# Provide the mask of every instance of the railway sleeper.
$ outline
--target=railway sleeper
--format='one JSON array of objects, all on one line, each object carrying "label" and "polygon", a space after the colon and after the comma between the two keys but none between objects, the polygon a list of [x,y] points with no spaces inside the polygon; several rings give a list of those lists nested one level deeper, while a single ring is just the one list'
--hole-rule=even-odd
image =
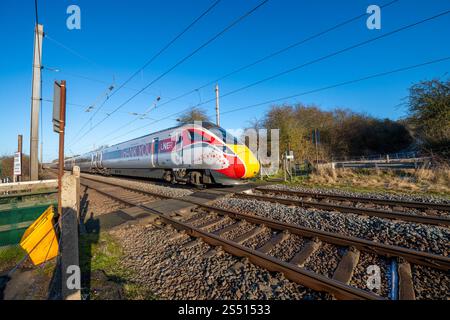
[{"label": "railway sleeper", "polygon": [[212,233],[219,236],[224,234],[236,228],[238,228],[244,224],[244,221],[238,221],[221,229],[216,230]]},{"label": "railway sleeper", "polygon": [[333,275],[333,279],[344,283],[349,284],[353,276],[354,271],[359,261],[360,253],[356,248],[350,247],[344,255],[340,261]]},{"label": "railway sleeper", "polygon": [[257,249],[259,251],[266,254],[272,250],[275,246],[284,241],[289,237],[289,233],[284,231],[282,231],[275,235],[268,241],[263,245]]},{"label": "railway sleeper", "polygon": [[402,300],[415,300],[415,295],[413,282],[412,278],[411,265],[406,261],[402,259],[399,260],[401,260],[399,264],[398,263],[399,286],[399,299]]},{"label": "railway sleeper", "polygon": [[203,229],[206,228],[211,227],[217,225],[223,221],[224,221],[224,218],[220,216],[219,216],[212,219],[197,226],[197,228]]},{"label": "railway sleeper", "polygon": [[264,227],[262,226],[256,226],[256,227],[233,239],[233,241],[239,244],[241,244],[250,239],[263,232],[264,231]]},{"label": "railway sleeper", "polygon": [[303,247],[290,261],[290,263],[300,267],[302,267],[308,260],[320,247],[322,243],[318,238],[315,238],[310,241],[306,243]]}]

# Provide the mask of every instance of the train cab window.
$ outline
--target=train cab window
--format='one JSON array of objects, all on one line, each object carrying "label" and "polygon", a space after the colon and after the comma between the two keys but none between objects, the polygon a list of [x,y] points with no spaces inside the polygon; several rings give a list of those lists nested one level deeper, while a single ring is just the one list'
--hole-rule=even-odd
[{"label": "train cab window", "polygon": [[189,137],[192,142],[199,142],[204,141],[203,137],[200,133],[196,132],[198,131],[188,130],[189,134]]},{"label": "train cab window", "polygon": [[231,144],[229,143],[236,144],[242,144],[238,139],[222,128],[210,122],[203,122],[203,127],[208,130],[221,139],[226,143]]}]

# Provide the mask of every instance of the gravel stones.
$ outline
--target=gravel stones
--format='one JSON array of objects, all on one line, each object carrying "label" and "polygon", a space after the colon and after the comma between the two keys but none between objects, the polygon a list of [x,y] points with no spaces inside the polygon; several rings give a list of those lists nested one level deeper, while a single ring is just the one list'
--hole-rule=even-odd
[{"label": "gravel stones", "polygon": [[370,291],[384,297],[388,298],[389,294],[391,277],[390,276],[390,266],[388,260],[375,254],[364,252],[360,252],[359,261],[355,268],[353,276],[350,285],[365,290],[370,290],[367,282],[372,274],[369,274],[369,266],[378,266],[380,269],[380,279],[381,281],[379,289],[375,287]]},{"label": "gravel stones", "polygon": [[422,195],[418,196],[413,194],[390,194],[392,193],[359,192],[349,191],[341,189],[308,188],[298,185],[289,185],[277,184],[275,185],[262,186],[261,188],[266,188],[282,190],[288,190],[306,192],[312,192],[322,194],[337,194],[346,196],[363,197],[368,197],[376,199],[390,200],[411,201],[416,201],[434,203],[450,204],[450,199],[439,197],[432,195]]},{"label": "gravel stones", "polygon": [[318,250],[313,253],[308,259],[305,263],[303,267],[316,273],[332,278],[333,274],[339,263],[344,252],[337,247],[329,244],[323,243]]},{"label": "gravel stones", "polygon": [[151,290],[157,298],[166,299],[331,299],[329,295],[317,292],[296,284],[277,273],[271,273],[250,263],[245,259],[239,259],[221,250],[216,248],[216,255],[205,254],[213,248],[199,240],[197,245],[186,247],[192,240],[189,236],[175,237],[176,232],[166,228],[159,229],[153,226],[132,225],[116,229],[110,232],[123,246],[126,258],[122,262],[124,266],[135,271],[136,275],[130,280]]},{"label": "gravel stones", "polygon": [[416,293],[416,299],[450,300],[450,274],[447,272],[434,269],[418,265],[411,265],[412,277],[414,285],[415,295]]},{"label": "gravel stones", "polygon": [[241,213],[251,214],[301,226],[365,239],[392,245],[397,245],[417,250],[448,256],[449,252],[450,232],[449,228],[399,221],[382,219],[377,217],[372,217],[364,216],[348,213],[332,212],[309,208],[291,207],[283,204],[273,203],[250,199],[228,198],[216,201],[214,205],[227,209],[235,210]]},{"label": "gravel stones", "polygon": [[190,189],[177,186],[171,187],[159,185],[154,183],[150,181],[137,180],[133,180],[128,178],[108,177],[101,176],[97,175],[83,173],[83,175],[90,179],[96,180],[100,182],[104,181],[120,185],[121,186],[133,188],[144,191],[153,192],[164,196],[175,197],[181,197],[189,195],[194,192]]},{"label": "gravel stones", "polygon": [[299,251],[306,242],[303,238],[292,234],[284,241],[280,243],[273,247],[269,254],[283,261],[288,262],[293,258],[295,254]]}]

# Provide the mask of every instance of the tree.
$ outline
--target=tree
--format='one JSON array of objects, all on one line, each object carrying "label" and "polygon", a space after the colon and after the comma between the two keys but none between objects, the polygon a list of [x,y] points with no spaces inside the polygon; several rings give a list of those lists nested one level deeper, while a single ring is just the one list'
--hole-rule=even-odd
[{"label": "tree", "polygon": [[448,146],[450,143],[450,80],[442,81],[436,79],[432,80],[419,82],[410,88],[409,105],[409,115],[408,122],[411,126],[417,138],[427,146],[435,147],[438,146]]},{"label": "tree", "polygon": [[339,157],[355,156],[397,152],[410,146],[412,138],[404,123],[387,119],[378,119],[367,115],[354,112],[347,109],[336,109],[332,111],[324,111],[314,105],[307,106],[300,104],[293,106],[286,105],[278,106],[272,106],[267,113],[264,120],[264,126],[268,129],[280,129],[280,153],[289,150],[294,151],[295,158],[301,160],[316,161],[316,147],[312,140],[313,132],[316,128],[320,135],[320,141],[317,146],[318,159],[331,159],[332,156]]},{"label": "tree", "polygon": [[[4,178],[8,177],[12,179],[13,175],[14,161],[14,156],[10,156],[4,155],[6,156],[0,156],[0,178]],[[22,175],[22,179],[26,181],[29,177],[29,156],[24,154],[22,156],[22,168],[23,170]]]},{"label": "tree", "polygon": [[207,122],[211,121],[205,110],[201,108],[195,107],[193,107],[188,111],[182,114],[177,120],[178,121],[184,123],[191,123],[195,121],[198,121]]}]

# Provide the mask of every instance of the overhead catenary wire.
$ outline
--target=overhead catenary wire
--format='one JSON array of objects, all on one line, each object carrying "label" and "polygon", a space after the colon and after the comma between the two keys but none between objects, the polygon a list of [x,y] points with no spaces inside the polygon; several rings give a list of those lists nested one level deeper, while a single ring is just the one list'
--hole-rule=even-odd
[{"label": "overhead catenary wire", "polygon": [[[277,78],[300,69],[307,66],[320,62],[348,51],[361,47],[365,45],[390,36],[417,26],[427,22],[441,17],[450,13],[450,10],[448,10],[432,16],[396,29],[381,35],[355,44],[340,50],[331,53],[294,67],[257,81],[228,92],[221,95],[221,98],[228,96],[255,86],[267,81]],[[173,117],[187,111],[191,109],[190,107],[177,112],[170,114],[167,116],[150,123],[148,123],[144,126],[127,132],[122,135],[126,135],[133,132],[146,126],[152,125],[159,122]],[[213,98],[199,103],[193,107],[197,107],[216,100]]]},{"label": "overhead catenary wire", "polygon": [[[312,40],[320,37],[328,33],[338,29],[362,18],[367,17],[366,13],[361,14],[346,20],[326,29],[309,36],[299,41],[293,43],[269,54],[250,63],[240,67],[213,80],[187,92],[182,94],[167,101],[159,105],[158,108],[196,92],[209,86],[217,83],[231,76],[239,73],[254,66],[288,51],[292,49],[302,45]],[[385,8],[401,0],[394,0],[379,7],[381,8]]]},{"label": "overhead catenary wire", "polygon": [[[216,0],[204,11],[195,19],[180,32],[164,46],[138,69],[126,80],[113,91],[110,93],[109,98],[113,97],[115,94],[123,88],[135,77],[142,71],[145,69],[160,56],[176,42],[180,38],[187,32],[204,17],[219,4],[222,0]],[[81,132],[92,119],[92,117],[87,121],[86,121],[82,127],[79,132]],[[144,93],[146,90],[135,90],[139,93]],[[104,105],[104,102],[100,107],[101,109]],[[77,132],[76,138],[79,134]]]},{"label": "overhead catenary wire", "polygon": [[[273,52],[248,64],[245,65],[238,68],[196,88],[182,94],[160,104],[153,109],[159,108],[189,95],[207,87],[218,82],[241,72],[279,55],[292,49],[302,45],[312,40],[320,37],[326,34],[367,16],[367,14],[363,13],[339,23],[324,30],[320,31],[280,49]],[[128,122],[110,133],[112,134],[121,130],[127,127],[136,122],[140,118],[136,118]],[[393,0],[379,7],[381,8],[385,8],[391,5],[400,1],[401,0]],[[110,137],[110,134],[106,135]]]},{"label": "overhead catenary wire", "polygon": [[111,95],[112,96],[121,89],[127,84],[136,76],[142,71],[146,68],[171,46],[173,44],[188,31],[199,21],[211,11],[215,7],[219,4],[221,0],[217,0],[203,12],[193,21],[187,26],[170,41],[162,48],[155,54],[141,67],[135,72],[115,90]]},{"label": "overhead catenary wire", "polygon": [[[273,75],[225,93],[221,95],[221,99],[222,98],[226,97],[250,88],[260,84],[280,77],[316,63],[323,61],[341,54],[363,46],[398,33],[446,15],[450,13],[450,10],[448,10],[432,16],[414,23],[398,28],[394,30],[373,38],[360,42],[340,50],[331,53],[326,55],[319,58],[314,59],[302,64],[288,69]],[[212,102],[216,99],[212,98],[196,105],[194,106],[196,107]],[[187,107],[184,111],[189,109]]]},{"label": "overhead catenary wire", "polygon": [[53,38],[46,33],[45,36],[45,38],[49,40],[65,50],[74,55],[94,66],[98,68],[105,68],[96,62],[89,58],[88,58],[77,51],[64,44],[57,40]]},{"label": "overhead catenary wire", "polygon": [[[387,71],[379,73],[369,75],[355,79],[337,83],[319,88],[298,93],[291,95],[273,99],[258,103],[221,112],[221,116],[222,115],[248,109],[270,104],[295,98],[306,95],[328,90],[335,88],[369,80],[371,79],[383,77],[393,74],[407,71],[430,65],[444,62],[450,60],[450,56],[447,57],[431,60],[417,64]],[[134,129],[126,133],[127,134],[140,130],[148,126],[149,125],[145,125]],[[110,139],[113,141],[124,136],[125,135],[121,135]]]},{"label": "overhead catenary wire", "polygon": [[[109,85],[114,84],[114,82],[102,80],[85,75],[84,75],[77,73],[70,72],[62,69],[58,67],[53,67],[43,66],[44,69],[49,71],[56,72],[60,72],[70,76],[75,77],[93,82],[104,84],[108,84]],[[139,91],[139,89],[127,86],[122,87],[128,90],[135,91]],[[144,94],[155,96],[158,94],[154,92],[143,91],[143,95]]]},{"label": "overhead catenary wire", "polygon": [[210,44],[222,35],[228,31],[236,25],[248,17],[269,1],[270,0],[263,0],[263,1],[232,22],[219,32],[200,46],[186,56],[180,60],[167,70],[161,74],[145,86],[139,91],[124,102],[114,109],[112,113],[94,125],[92,129],[87,132],[79,139],[75,143],[79,142],[85,136],[96,127],[97,127],[113,114],[116,112],[135,98],[142,92],[161,79],[187,60],[193,56],[202,49]]},{"label": "overhead catenary wire", "polygon": [[270,100],[255,104],[243,107],[233,109],[220,113],[225,114],[231,113],[242,110],[270,104],[294,98],[323,91],[364,81],[389,75],[406,71],[430,65],[439,63],[450,60],[450,56],[448,56],[443,58],[432,60],[417,64],[388,71],[375,74],[369,75],[355,79],[334,84],[316,89],[311,90],[275,99]]},{"label": "overhead catenary wire", "polygon": [[[74,107],[82,108],[86,108],[86,105],[80,104],[78,103],[66,102],[67,105],[76,106]],[[44,98],[43,97],[42,102],[50,103],[53,103],[53,99],[51,99]],[[107,114],[108,114],[108,112],[106,112],[110,110],[104,110],[100,113]],[[130,112],[129,112],[124,111],[120,113],[126,114],[130,114]]]}]

